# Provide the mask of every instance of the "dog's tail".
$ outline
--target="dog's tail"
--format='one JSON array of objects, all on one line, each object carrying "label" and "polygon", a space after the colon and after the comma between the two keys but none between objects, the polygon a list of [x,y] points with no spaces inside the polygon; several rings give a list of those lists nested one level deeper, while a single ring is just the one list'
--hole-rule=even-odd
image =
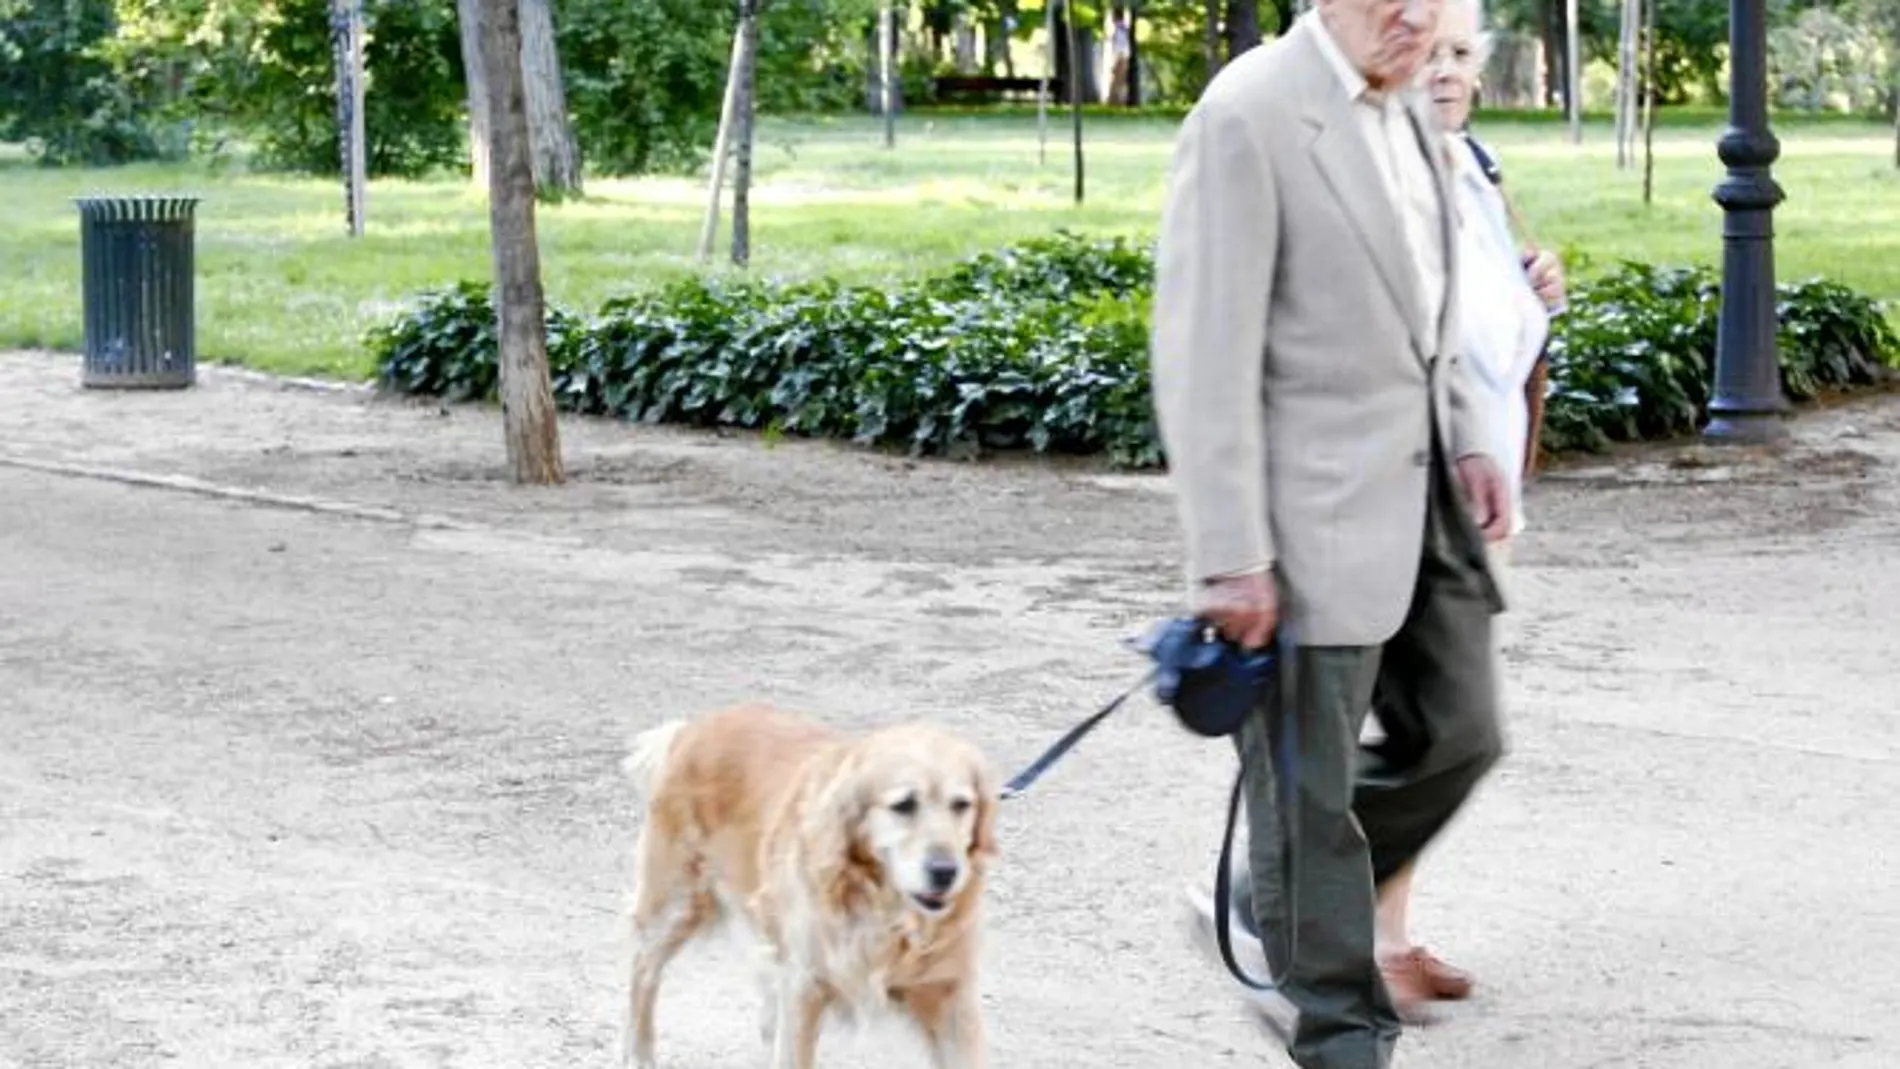
[{"label": "dog's tail", "polygon": [[631,780],[642,795],[649,796],[679,734],[688,724],[683,720],[669,720],[638,734],[632,741],[629,754],[621,763],[622,772]]}]

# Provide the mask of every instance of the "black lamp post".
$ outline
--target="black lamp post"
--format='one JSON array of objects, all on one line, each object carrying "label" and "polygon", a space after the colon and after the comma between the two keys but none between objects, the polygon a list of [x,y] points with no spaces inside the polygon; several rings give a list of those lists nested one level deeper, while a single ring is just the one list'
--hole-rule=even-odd
[{"label": "black lamp post", "polygon": [[1713,441],[1746,443],[1772,440],[1786,433],[1779,416],[1789,407],[1782,389],[1776,346],[1777,329],[1772,212],[1785,195],[1769,171],[1779,154],[1779,143],[1769,128],[1767,108],[1765,0],[1730,0],[1730,125],[1718,142],[1718,155],[1729,171],[1712,196],[1724,211],[1722,288],[1710,420],[1704,434]]}]

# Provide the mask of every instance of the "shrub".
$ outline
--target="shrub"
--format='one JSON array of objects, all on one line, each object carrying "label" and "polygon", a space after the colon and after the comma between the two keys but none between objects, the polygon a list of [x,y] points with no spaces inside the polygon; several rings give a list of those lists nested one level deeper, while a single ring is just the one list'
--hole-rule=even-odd
[{"label": "shrub", "polygon": [[[1665,268],[1626,261],[1600,279],[1573,288],[1569,312],[1559,320],[1550,346],[1551,374],[1543,446],[1554,452],[1600,449],[1609,442],[1662,438],[1694,432],[1705,419],[1712,383],[1720,302],[1719,280],[1708,267]],[[1778,353],[1784,390],[1793,400],[1809,400],[1822,390],[1871,385],[1900,360],[1900,346],[1878,303],[1834,281],[1815,279],[1778,287]]]},{"label": "shrub", "polygon": [[[557,402],[564,410],[651,422],[740,426],[906,447],[914,453],[966,455],[990,449],[1106,455],[1116,464],[1147,467],[1162,460],[1150,406],[1147,323],[1154,264],[1148,251],[1121,239],[1093,241],[1062,232],[968,260],[889,290],[825,280],[794,283],[696,278],[611,301],[590,321],[555,308],[549,312],[549,354]],[[1555,330],[1545,446],[1560,452],[1691,432],[1706,415],[1719,295],[1709,270],[1624,263],[1597,281],[1574,287],[1570,310]],[[461,399],[493,397],[495,386],[494,316],[485,285],[464,283],[425,295],[413,310],[373,330],[368,338],[387,389]],[[1900,345],[1875,302],[1836,283],[1816,280],[1782,287],[1780,349],[1784,382],[1792,397],[1873,383],[1900,360]]]}]

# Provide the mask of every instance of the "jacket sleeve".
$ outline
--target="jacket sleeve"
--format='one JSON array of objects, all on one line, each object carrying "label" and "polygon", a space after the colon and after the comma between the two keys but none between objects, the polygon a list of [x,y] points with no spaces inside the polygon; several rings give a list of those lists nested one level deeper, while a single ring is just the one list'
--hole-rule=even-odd
[{"label": "jacket sleeve", "polygon": [[1465,354],[1459,352],[1450,357],[1451,365],[1447,370],[1450,377],[1447,385],[1453,453],[1456,460],[1481,454],[1495,457],[1489,421],[1491,417],[1479,401],[1470,380],[1469,362]]},{"label": "jacket sleeve", "polygon": [[1275,558],[1267,511],[1268,473],[1263,384],[1267,329],[1279,240],[1277,196],[1272,171],[1244,117],[1219,97],[1206,98],[1188,115],[1177,139],[1168,177],[1157,246],[1151,345],[1151,370],[1157,421],[1184,529],[1189,576],[1201,580],[1267,569]]}]

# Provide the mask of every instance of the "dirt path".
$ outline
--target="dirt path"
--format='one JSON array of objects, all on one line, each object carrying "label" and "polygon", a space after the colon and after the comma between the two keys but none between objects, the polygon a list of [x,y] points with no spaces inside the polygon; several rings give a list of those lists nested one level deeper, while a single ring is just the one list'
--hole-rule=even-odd
[{"label": "dirt path", "polygon": [[[298,389],[212,368],[184,395],[81,392],[73,357],[0,357],[0,1066],[606,1066],[613,1061],[631,798],[614,769],[627,735],[657,718],[761,693],[857,725],[908,712],[943,717],[1013,768],[1140,668],[1116,642],[1174,606],[1175,520],[1162,483],[1074,464],[920,464],[833,447],[570,421],[564,428],[575,483],[554,492],[501,484],[495,415]],[[1895,696],[1900,694],[1900,398],[1808,416],[1789,456],[1644,450],[1561,472],[1535,489],[1509,660],[1513,754],[1420,881],[1419,934],[1481,976],[1481,998],[1406,1041],[1410,1066],[1522,1067],[1890,1067],[1900,1051],[1884,1022],[1899,1012]],[[1097,735],[1008,813],[985,984],[999,1066],[1283,1065],[1181,928],[1178,888],[1210,865],[1230,759],[1144,705]],[[691,1069],[758,1064],[752,990],[732,951],[715,946],[681,960],[660,1008],[667,1065]],[[839,1035],[825,1049],[834,1066],[907,1064],[914,1050],[900,1034]]]}]

